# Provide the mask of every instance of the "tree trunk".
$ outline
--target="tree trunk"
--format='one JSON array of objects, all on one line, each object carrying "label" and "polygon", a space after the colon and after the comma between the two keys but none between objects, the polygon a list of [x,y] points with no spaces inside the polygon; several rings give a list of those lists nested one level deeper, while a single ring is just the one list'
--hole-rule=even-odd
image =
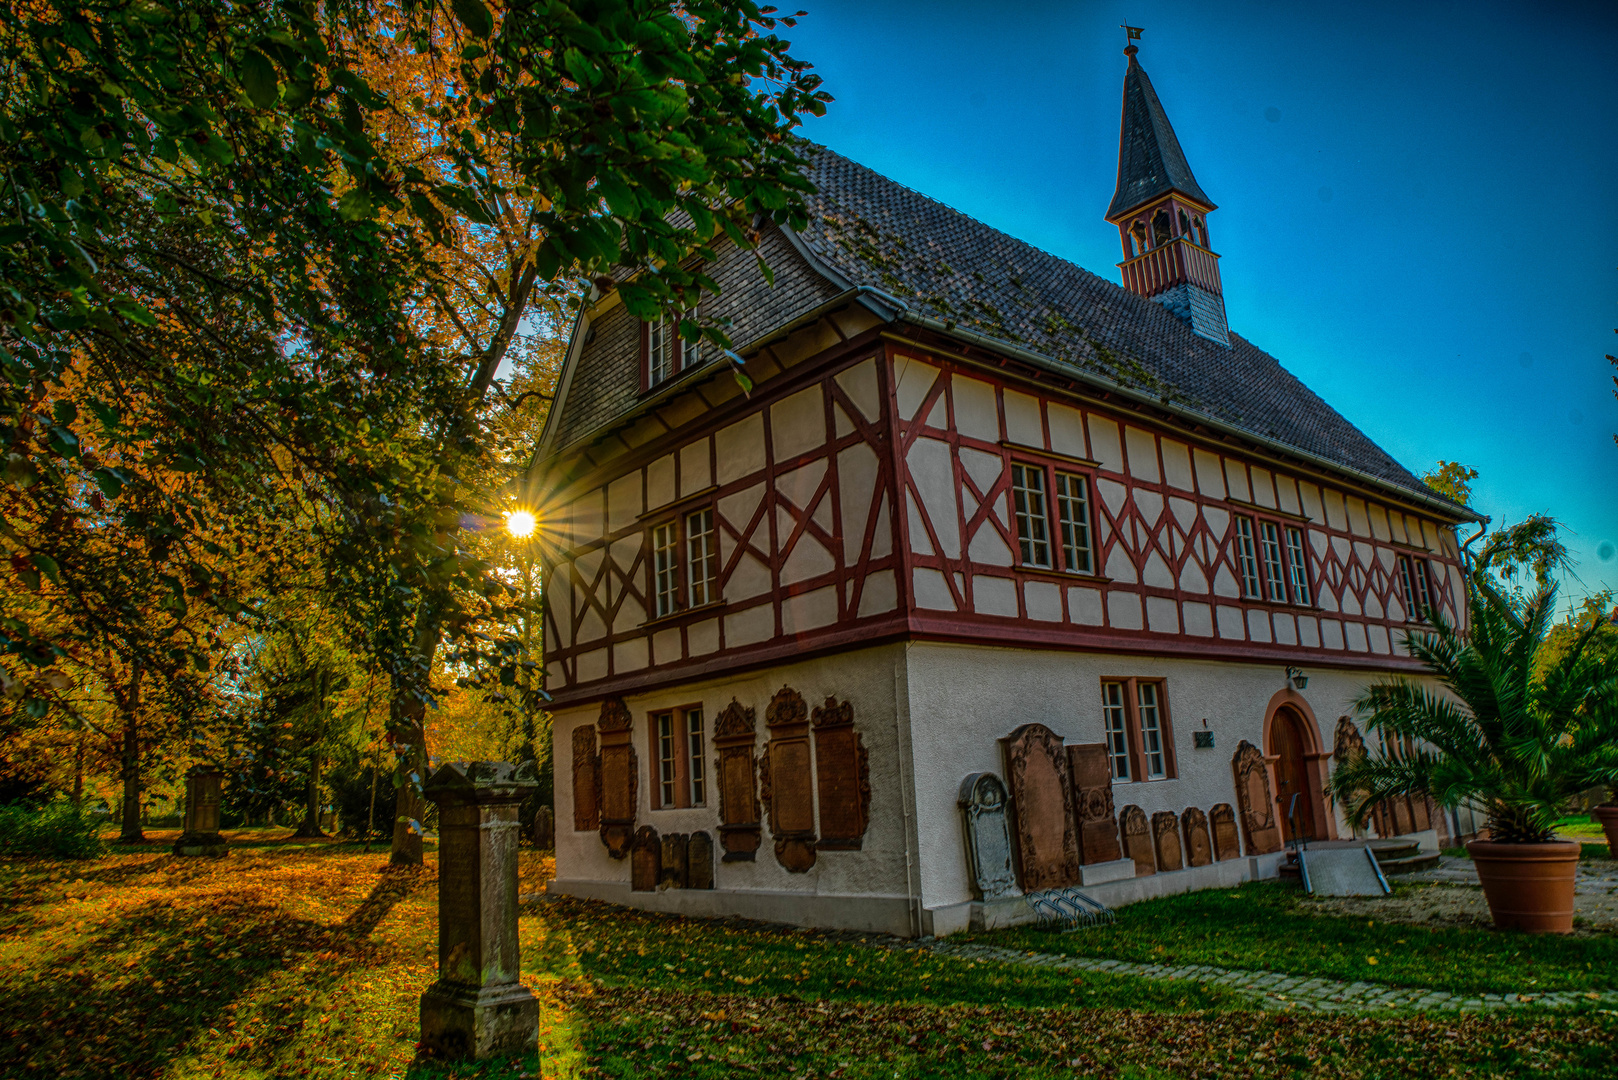
[{"label": "tree trunk", "polygon": [[319,826],[320,805],[319,800],[319,780],[321,760],[318,751],[311,752],[310,769],[306,797],[305,817],[295,835],[304,838],[315,838],[325,836]]},{"label": "tree trunk", "polygon": [[424,698],[436,653],[439,624],[435,612],[428,610],[419,615],[414,644],[416,655],[422,657],[422,686],[418,688],[406,685],[403,679],[394,679],[393,708],[396,717],[391,735],[395,744],[404,747],[399,764],[405,781],[397,788],[395,816],[389,864],[399,866],[415,866],[423,863],[423,824],[427,803],[420,793],[421,785],[427,778],[428,761],[424,728],[426,705]]},{"label": "tree trunk", "polygon": [[72,801],[75,809],[82,809],[84,744],[85,740],[85,731],[81,729],[76,743],[75,756],[75,771]]},{"label": "tree trunk", "polygon": [[370,799],[365,836],[364,849],[367,853],[374,830],[374,822],[377,779],[377,768],[373,765]]},{"label": "tree trunk", "polygon": [[140,700],[140,672],[138,666],[132,670],[131,686],[124,698],[124,727],[120,756],[122,786],[121,827],[120,843],[141,843],[146,841],[141,827],[140,778],[140,760],[138,736],[138,715]]}]

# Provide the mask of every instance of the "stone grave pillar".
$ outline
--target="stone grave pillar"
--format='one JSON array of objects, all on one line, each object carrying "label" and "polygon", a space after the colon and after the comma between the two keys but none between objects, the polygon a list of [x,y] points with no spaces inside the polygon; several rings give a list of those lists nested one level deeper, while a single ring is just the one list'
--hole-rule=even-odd
[{"label": "stone grave pillar", "polygon": [[520,982],[520,954],[517,924],[517,863],[520,803],[538,786],[531,762],[517,767],[505,762],[445,763],[423,786],[424,794],[439,807],[439,978],[421,997],[421,1043],[440,1057],[480,1059],[496,1055],[522,1053],[537,1043],[538,1002]]},{"label": "stone grave pillar", "polygon": [[176,856],[222,856],[228,852],[228,844],[219,833],[221,794],[223,772],[214,765],[197,765],[188,770],[186,777],[185,829],[172,848]]}]

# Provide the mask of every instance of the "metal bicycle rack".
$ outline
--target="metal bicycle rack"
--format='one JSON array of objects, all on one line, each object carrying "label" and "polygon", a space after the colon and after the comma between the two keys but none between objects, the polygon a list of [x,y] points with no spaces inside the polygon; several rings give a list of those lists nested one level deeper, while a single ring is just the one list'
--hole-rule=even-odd
[{"label": "metal bicycle rack", "polygon": [[1116,915],[1112,910],[1071,886],[1029,894],[1026,899],[1038,918],[1040,928],[1066,932],[1101,925],[1110,925],[1116,922]]}]

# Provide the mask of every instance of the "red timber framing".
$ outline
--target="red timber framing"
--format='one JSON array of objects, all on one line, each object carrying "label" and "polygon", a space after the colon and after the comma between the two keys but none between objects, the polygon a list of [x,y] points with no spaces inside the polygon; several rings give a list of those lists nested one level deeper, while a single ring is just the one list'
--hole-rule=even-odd
[{"label": "red timber framing", "polygon": [[[1456,619],[1459,580],[1453,533],[1396,495],[1113,398],[1093,388],[912,328],[903,335],[868,330],[761,380],[751,395],[701,399],[595,466],[582,459],[545,514],[564,545],[547,553],[546,650],[551,692],[558,706],[902,637],[1367,669],[1414,667],[1398,648],[1406,621],[1396,568],[1401,552],[1427,559],[1437,610]],[[1088,488],[1094,574],[1021,566],[1009,491],[1014,460],[1085,478]],[[716,600],[656,617],[650,545],[651,526],[711,505],[719,549]],[[1243,597],[1236,515],[1303,530],[1309,589],[1308,604]]]}]

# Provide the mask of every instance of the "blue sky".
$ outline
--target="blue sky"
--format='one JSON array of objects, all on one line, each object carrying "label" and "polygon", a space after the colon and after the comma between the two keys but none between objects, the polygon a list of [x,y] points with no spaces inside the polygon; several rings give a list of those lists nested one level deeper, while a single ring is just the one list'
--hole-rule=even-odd
[{"label": "blue sky", "polygon": [[1118,234],[1101,219],[1114,188],[1125,44],[1120,22],[1146,27],[1140,54],[1201,186],[1220,207],[1209,219],[1232,328],[1265,349],[1418,475],[1442,457],[1479,469],[1473,503],[1499,523],[1546,511],[1560,519],[1578,564],[1567,596],[1618,587],[1618,409],[1605,356],[1618,340],[1618,5],[1189,3],[1157,2],[1037,4],[811,0],[809,15],[788,35],[837,99],[826,117],[806,124],[806,135],[985,222],[1117,281]]}]

